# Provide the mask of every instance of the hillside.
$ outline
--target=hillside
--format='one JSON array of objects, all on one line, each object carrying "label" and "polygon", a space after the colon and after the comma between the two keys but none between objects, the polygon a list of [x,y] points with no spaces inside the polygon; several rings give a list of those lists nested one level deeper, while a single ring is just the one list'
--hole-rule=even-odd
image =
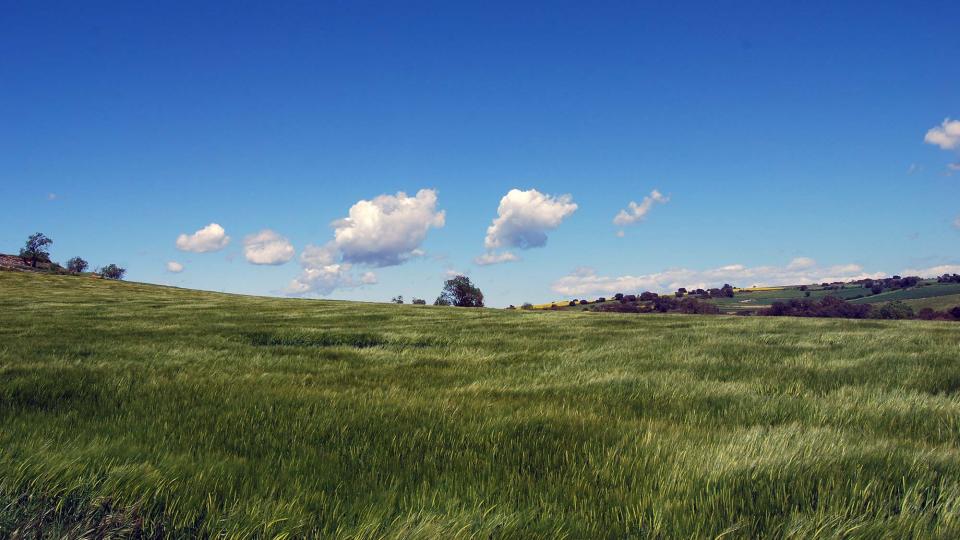
[{"label": "hillside", "polygon": [[[815,300],[831,295],[856,304],[868,304],[879,305],[896,301],[903,302],[915,310],[929,308],[943,311],[960,305],[960,283],[940,283],[933,279],[922,280],[915,286],[873,293],[870,289],[855,283],[823,285],[792,285],[788,286],[735,289],[732,297],[715,297],[704,300],[717,306],[725,314],[749,314],[770,306],[775,302],[784,302],[794,299],[809,298]],[[619,302],[611,298],[603,298],[603,302],[598,299],[588,299],[585,305],[576,300],[576,305],[569,305],[570,300],[558,300],[553,302],[532,306],[534,310],[594,310],[603,305],[609,306]]]},{"label": "hillside", "polygon": [[797,537],[957,537],[960,531],[960,326],[947,322],[812,319],[491,310],[248,297],[70,276],[0,272],[0,537],[40,532],[44,537],[116,536],[176,537],[224,534],[239,537],[438,538]]}]

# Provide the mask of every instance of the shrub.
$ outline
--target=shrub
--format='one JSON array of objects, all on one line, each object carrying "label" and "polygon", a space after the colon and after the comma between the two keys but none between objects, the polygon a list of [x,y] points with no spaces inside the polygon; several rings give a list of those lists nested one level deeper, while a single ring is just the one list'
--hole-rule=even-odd
[{"label": "shrub", "polygon": [[708,302],[700,301],[694,298],[683,298],[677,305],[676,310],[682,313],[691,314],[715,315],[720,313],[720,309],[715,305]]},{"label": "shrub", "polygon": [[587,305],[591,303],[589,301],[585,299],[581,299],[579,302],[580,305]]},{"label": "shrub", "polygon": [[531,303],[527,302],[526,302],[521,305],[521,309],[526,310],[531,310],[533,309],[533,305]]},{"label": "shrub", "polygon": [[863,319],[871,314],[871,306],[864,304],[852,304],[834,296],[827,296],[819,300],[803,299],[792,299],[787,302],[775,301],[769,308],[758,311],[758,315],[775,316],[819,317]]},{"label": "shrub", "polygon": [[426,303],[427,302],[423,299],[414,297],[412,300],[412,304],[417,305],[425,305]]},{"label": "shrub", "polygon": [[394,296],[391,300],[392,303],[399,304],[404,304],[404,300],[402,295]]},{"label": "shrub", "polygon": [[76,273],[82,273],[87,269],[89,265],[87,261],[78,256],[72,258],[67,261],[67,268],[69,272]]},{"label": "shrub", "polygon": [[660,296],[656,293],[655,293],[648,291],[644,291],[638,298],[642,301],[651,301]]},{"label": "shrub", "polygon": [[614,295],[614,299],[618,301],[622,301],[624,297],[623,293],[617,293]]},{"label": "shrub", "polygon": [[120,267],[112,263],[102,268],[98,272],[102,278],[118,280],[122,280],[125,273],[126,269]]},{"label": "shrub", "polygon": [[895,301],[893,302],[889,302],[874,310],[873,315],[874,318],[883,319],[910,319],[914,317],[914,310],[908,305],[900,301]]},{"label": "shrub", "polygon": [[433,304],[435,306],[450,306],[451,304],[448,298],[447,298],[443,295],[439,295],[435,300]]}]

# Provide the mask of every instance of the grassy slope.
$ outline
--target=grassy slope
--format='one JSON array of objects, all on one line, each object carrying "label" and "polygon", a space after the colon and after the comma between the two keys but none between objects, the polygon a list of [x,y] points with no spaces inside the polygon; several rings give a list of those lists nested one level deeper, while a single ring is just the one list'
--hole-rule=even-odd
[{"label": "grassy slope", "polygon": [[625,315],[477,310],[254,298],[97,280],[0,272],[0,538],[21,527],[56,536],[89,529],[190,535],[226,532],[241,536],[306,535],[350,537],[536,537],[713,536],[732,529],[735,537],[773,536],[954,537],[960,534],[960,328],[957,323]]},{"label": "grassy slope", "polygon": [[960,305],[960,294],[952,294],[932,297],[911,299],[904,300],[904,303],[910,305],[913,309],[917,311],[924,308],[928,308],[941,311],[949,309]]}]

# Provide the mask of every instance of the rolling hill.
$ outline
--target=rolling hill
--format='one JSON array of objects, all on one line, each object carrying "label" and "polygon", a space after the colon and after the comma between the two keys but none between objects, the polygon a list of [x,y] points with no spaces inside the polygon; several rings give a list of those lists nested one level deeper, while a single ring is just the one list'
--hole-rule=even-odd
[{"label": "rolling hill", "polygon": [[960,531],[960,326],[946,322],[663,315],[656,316],[450,308],[250,297],[79,277],[0,271],[0,537],[263,537],[401,538],[850,537],[957,537]]}]

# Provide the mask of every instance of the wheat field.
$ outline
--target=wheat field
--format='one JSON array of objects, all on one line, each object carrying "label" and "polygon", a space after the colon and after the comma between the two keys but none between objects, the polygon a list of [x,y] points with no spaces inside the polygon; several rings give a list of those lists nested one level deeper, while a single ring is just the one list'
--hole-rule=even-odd
[{"label": "wheat field", "polygon": [[455,538],[956,538],[960,527],[960,325],[947,322],[893,321],[509,311],[248,297],[76,277],[0,272],[0,537]]}]

